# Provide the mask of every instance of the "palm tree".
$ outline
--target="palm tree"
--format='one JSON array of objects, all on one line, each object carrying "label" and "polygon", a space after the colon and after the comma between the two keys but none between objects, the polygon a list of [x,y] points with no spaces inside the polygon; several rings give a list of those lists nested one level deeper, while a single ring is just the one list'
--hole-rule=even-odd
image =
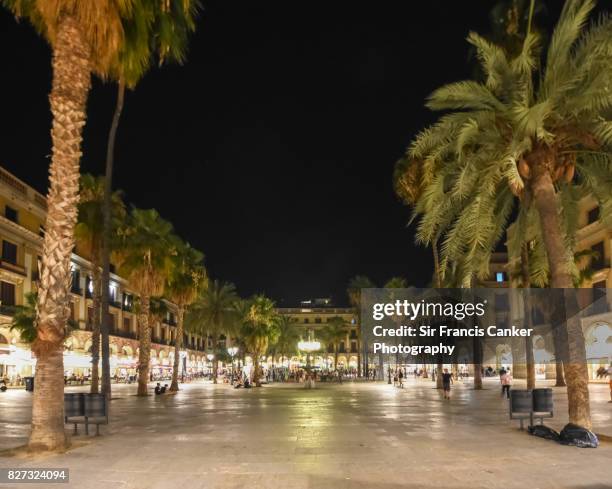
[{"label": "palm tree", "polygon": [[[401,158],[396,163],[394,167],[393,178],[393,185],[396,194],[405,205],[414,207],[421,197],[426,182],[422,173],[422,161],[411,158]],[[430,243],[432,250],[434,269],[434,286],[441,289],[444,281],[440,265],[438,246],[439,233],[436,233]]]},{"label": "palm tree", "polygon": [[9,325],[10,331],[19,331],[21,341],[28,344],[33,344],[37,337],[37,331],[35,323],[36,315],[37,294],[34,291],[29,293],[25,294],[25,304],[21,305],[17,305],[12,307],[13,316]]},{"label": "palm tree", "polygon": [[69,443],[64,432],[63,409],[63,340],[69,313],[70,260],[74,244],[74,230],[77,220],[77,207],[79,200],[79,170],[81,153],[82,131],[86,121],[86,103],[91,85],[91,74],[95,73],[103,78],[110,76],[121,58],[131,58],[135,63],[144,62],[129,49],[132,39],[128,34],[139,26],[146,26],[149,19],[142,16],[143,9],[150,10],[153,5],[169,6],[168,2],[145,2],[137,0],[95,2],[67,0],[0,0],[17,18],[26,17],[51,46],[53,79],[49,98],[52,117],[52,155],[49,173],[48,208],[43,245],[37,311],[38,338],[31,347],[37,358],[36,381],[37,388],[33,394],[32,429],[28,445],[31,450],[51,451],[64,449]]},{"label": "palm tree", "polygon": [[354,309],[358,318],[359,327],[358,330],[358,375],[361,375],[362,370],[361,359],[361,347],[360,342],[363,346],[363,371],[365,376],[368,377],[368,345],[366,340],[361,338],[362,321],[361,312],[361,290],[365,288],[372,288],[376,286],[369,278],[363,275],[357,275],[350,280],[347,290],[347,294],[351,305]]},{"label": "palm tree", "polygon": [[165,288],[165,294],[177,307],[177,324],[175,350],[174,362],[170,392],[178,391],[178,376],[180,352],[183,345],[184,327],[184,320],[186,308],[193,303],[197,296],[200,287],[205,284],[205,270],[201,264],[204,258],[203,254],[186,243],[176,242],[176,253],[172,258],[173,264],[172,271],[168,278]]},{"label": "palm tree", "polygon": [[150,352],[151,344],[150,303],[152,297],[159,296],[163,294],[166,281],[172,272],[173,263],[173,256],[176,251],[176,239],[172,232],[173,228],[170,223],[162,219],[154,209],[142,210],[133,208],[131,212],[126,226],[120,230],[121,246],[118,251],[119,273],[127,279],[132,287],[139,296],[139,306],[138,317],[139,333],[138,396],[148,396],[147,386],[149,375]]},{"label": "palm tree", "polygon": [[[214,353],[217,349],[219,338],[222,334],[229,335],[236,330],[237,318],[235,304],[238,298],[234,284],[214,280],[205,287],[188,311],[187,322],[192,330],[199,330],[206,337],[212,338]],[[213,360],[213,382],[217,384],[217,375],[219,358],[216,353]]]},{"label": "palm tree", "polygon": [[[471,270],[480,276],[488,275],[488,264],[491,252],[506,226],[517,195],[521,201],[518,223],[527,222],[522,216],[535,213],[548,264],[552,288],[569,288],[573,287],[571,254],[573,233],[568,224],[580,197],[589,192],[596,196],[602,209],[602,215],[611,215],[612,197],[609,190],[612,179],[611,152],[612,130],[604,115],[612,105],[609,89],[612,78],[612,61],[609,55],[611,18],[604,17],[586,32],[583,27],[593,6],[590,0],[573,0],[566,3],[549,45],[545,65],[538,76],[537,35],[526,35],[521,54],[509,60],[503,50],[472,32],[468,39],[477,49],[486,77],[486,83],[467,81],[450,84],[435,91],[427,102],[430,109],[455,111],[443,116],[438,123],[422,132],[412,144],[408,157],[421,161],[426,185],[415,211],[423,216],[419,224],[418,238],[425,243],[433,242],[444,228],[442,271],[451,261],[462,261],[468,274],[464,283],[469,283]],[[571,422],[590,427],[586,364],[583,334],[578,320],[570,320],[567,324],[570,355],[566,371]]]},{"label": "palm tree", "polygon": [[[101,244],[103,237],[103,221],[104,177],[95,177],[89,174],[83,174],[80,181],[80,200],[78,206],[78,221],[75,227],[75,234],[77,250],[91,261],[93,290],[92,355],[92,374],[91,393],[97,393],[99,388],[100,328],[100,311],[101,289],[100,275],[102,258],[101,253]],[[115,192],[112,197],[111,215],[113,232],[117,230],[118,224],[125,217],[125,207],[119,192]]]},{"label": "palm tree", "polygon": [[64,432],[63,407],[63,342],[69,311],[70,260],[74,244],[74,229],[77,220],[80,150],[82,131],[86,118],[86,102],[91,83],[90,78],[92,70],[104,74],[122,41],[121,17],[125,12],[115,8],[110,13],[105,9],[99,9],[95,2],[2,0],[3,5],[9,8],[17,17],[26,17],[51,45],[53,56],[52,62],[53,80],[49,99],[52,115],[52,155],[49,175],[48,208],[43,245],[37,311],[37,338],[31,347],[37,358],[36,387],[33,398],[32,427],[29,443],[30,450],[63,450],[69,443]]},{"label": "palm tree", "polygon": [[[108,137],[105,169],[104,210],[103,222],[105,231],[102,242],[103,271],[102,276],[102,289],[104,293],[102,300],[102,317],[108,317],[110,299],[108,294],[110,270],[111,204],[112,181],[115,141],[121,114],[123,110],[126,87],[133,90],[141,78],[145,75],[153,61],[157,60],[159,65],[166,61],[174,61],[182,64],[185,58],[188,35],[195,30],[195,19],[199,6],[198,0],[187,0],[179,2],[155,2],[139,1],[134,3],[132,17],[141,21],[124,23],[125,35],[128,40],[111,70],[111,77],[117,81],[117,99]],[[110,399],[109,329],[109,325],[105,324],[102,334],[103,362],[103,390]]]},{"label": "palm tree", "polygon": [[[25,293],[25,304],[21,305],[10,306],[12,316],[11,320],[8,324],[10,331],[15,331],[19,332],[21,341],[31,345],[37,340],[36,315],[37,292]],[[73,329],[79,326],[70,318],[67,323],[66,332],[66,337],[68,337]]]},{"label": "palm tree", "polygon": [[247,315],[241,329],[241,335],[245,342],[248,352],[252,354],[253,362],[253,372],[252,381],[256,387],[261,387],[260,376],[260,358],[268,349],[269,345],[275,343],[279,335],[279,331],[274,302],[268,298],[262,295],[255,295],[249,302],[249,307]]},{"label": "palm tree", "polygon": [[328,344],[333,345],[334,351],[334,369],[337,370],[339,347],[340,342],[344,340],[346,336],[346,322],[341,316],[335,316],[330,318],[323,332],[323,336]]},{"label": "palm tree", "polygon": [[278,339],[271,348],[270,351],[274,358],[278,354],[282,363],[283,358],[289,358],[293,355],[298,353],[297,345],[300,339],[300,335],[295,323],[289,316],[279,315],[278,318],[278,328],[279,332]]}]

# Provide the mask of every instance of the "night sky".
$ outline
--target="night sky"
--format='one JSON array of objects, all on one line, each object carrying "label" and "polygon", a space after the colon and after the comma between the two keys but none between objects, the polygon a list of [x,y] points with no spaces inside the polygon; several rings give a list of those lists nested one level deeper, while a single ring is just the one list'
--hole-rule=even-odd
[{"label": "night sky", "polygon": [[[152,70],[134,92],[129,93],[119,131],[114,184],[125,192],[126,200],[141,208],[154,207],[174,225],[178,234],[205,253],[210,276],[235,283],[242,296],[264,291],[282,305],[291,305],[303,298],[331,295],[338,304],[346,301],[345,288],[351,275],[366,274],[379,284],[393,276],[403,275],[411,285],[427,285],[431,276],[430,251],[414,245],[413,229],[406,226],[410,211],[394,196],[391,179],[393,166],[417,131],[436,117],[423,107],[425,97],[439,85],[467,77],[472,73],[465,37],[470,30],[488,33],[490,0],[403,2],[204,0],[197,33],[193,36],[186,65]],[[48,93],[51,81],[49,48],[24,20],[20,25],[4,10],[0,9],[0,164],[44,193],[50,152]],[[96,81],[90,95],[81,171],[102,174],[107,133],[114,104],[115,88]],[[559,2],[548,2],[551,17],[557,18]]]}]

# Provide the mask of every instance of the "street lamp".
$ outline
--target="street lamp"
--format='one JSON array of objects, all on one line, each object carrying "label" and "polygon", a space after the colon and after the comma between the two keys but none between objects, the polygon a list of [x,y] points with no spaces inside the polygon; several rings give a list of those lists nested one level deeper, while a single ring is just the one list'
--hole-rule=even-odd
[{"label": "street lamp", "polygon": [[180,357],[180,361],[182,368],[181,378],[181,382],[184,383],[184,379],[186,367],[186,364],[187,352],[183,350],[179,351]]},{"label": "street lamp", "polygon": [[214,354],[210,353],[206,355],[206,356],[209,362],[209,373],[211,376],[212,379],[212,371],[213,367],[212,362],[214,358]]},{"label": "street lamp", "polygon": [[235,347],[229,347],[227,350],[227,351],[231,358],[232,366],[232,377],[231,381],[233,382],[234,376],[234,358],[235,356],[238,352],[239,348],[234,346]]},{"label": "street lamp", "polygon": [[310,354],[315,351],[320,350],[321,346],[320,342],[309,339],[308,341],[298,341],[298,349],[306,352],[307,356],[307,368],[310,369]]}]

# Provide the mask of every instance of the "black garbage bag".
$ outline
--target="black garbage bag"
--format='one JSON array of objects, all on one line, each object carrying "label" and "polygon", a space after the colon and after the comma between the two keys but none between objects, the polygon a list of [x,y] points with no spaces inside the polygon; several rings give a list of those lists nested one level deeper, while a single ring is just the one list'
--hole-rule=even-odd
[{"label": "black garbage bag", "polygon": [[551,440],[558,442],[560,441],[560,434],[553,429],[547,426],[543,425],[532,425],[528,427],[528,432],[532,435],[546,439]]},{"label": "black garbage bag", "polygon": [[567,445],[571,445],[582,448],[597,448],[599,444],[597,436],[592,432],[580,426],[570,423],[568,423],[562,430],[560,433],[560,443]]}]

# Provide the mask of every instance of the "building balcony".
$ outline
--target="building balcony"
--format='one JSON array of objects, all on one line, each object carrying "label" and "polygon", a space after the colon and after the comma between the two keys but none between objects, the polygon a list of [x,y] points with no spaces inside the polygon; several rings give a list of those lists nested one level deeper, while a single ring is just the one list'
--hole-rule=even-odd
[{"label": "building balcony", "polygon": [[0,304],[0,315],[7,316],[11,317],[14,316],[15,311],[14,306],[12,306]]},{"label": "building balcony", "polygon": [[130,331],[120,330],[116,330],[111,333],[112,335],[124,338],[134,339],[134,340],[138,339],[138,335],[135,333]]},{"label": "building balcony", "polygon": [[15,263],[2,259],[0,259],[0,266],[1,268],[14,273],[21,275],[25,277],[26,275],[26,271],[24,267]]}]

